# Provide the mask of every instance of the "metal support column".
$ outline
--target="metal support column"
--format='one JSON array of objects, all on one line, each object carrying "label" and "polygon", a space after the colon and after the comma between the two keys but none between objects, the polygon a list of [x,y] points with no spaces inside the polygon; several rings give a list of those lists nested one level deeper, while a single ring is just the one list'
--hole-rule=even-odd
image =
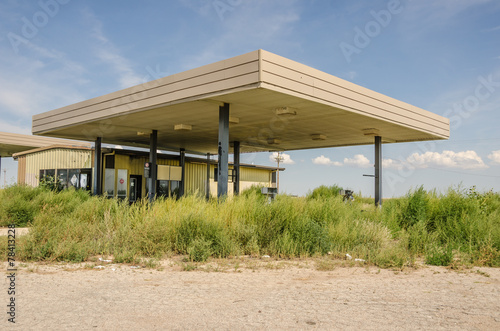
[{"label": "metal support column", "polygon": [[219,121],[218,156],[218,187],[217,194],[218,198],[225,196],[227,196],[228,190],[228,161],[229,139],[229,114],[230,108],[228,103],[224,103],[224,105],[219,107]]},{"label": "metal support column", "polygon": [[152,202],[154,201],[156,194],[157,172],[157,130],[152,130],[152,133],[150,135],[150,149],[149,162],[151,163],[150,178],[148,179],[149,197],[149,201]]},{"label": "metal support column", "polygon": [[179,188],[179,197],[181,197],[185,195],[185,149],[181,148],[180,151],[180,156],[179,165],[181,168],[181,182]]},{"label": "metal support column", "polygon": [[210,197],[210,153],[207,153],[207,160],[206,177],[206,199],[208,200]]},{"label": "metal support column", "polygon": [[233,177],[234,183],[233,182],[234,187],[234,195],[239,195],[240,191],[240,142],[235,140],[234,145],[234,179]]},{"label": "metal support column", "polygon": [[101,147],[102,143],[102,139],[101,137],[97,137],[95,142],[94,151],[94,167],[93,194],[96,195],[101,195],[102,193],[102,152]]},{"label": "metal support column", "polygon": [[378,136],[375,136],[375,205],[381,207],[382,205],[382,137]]}]

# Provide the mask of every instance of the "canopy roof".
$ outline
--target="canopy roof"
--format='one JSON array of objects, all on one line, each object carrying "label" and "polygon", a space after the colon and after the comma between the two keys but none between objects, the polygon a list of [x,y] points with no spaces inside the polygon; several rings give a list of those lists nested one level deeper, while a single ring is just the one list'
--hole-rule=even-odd
[{"label": "canopy roof", "polygon": [[53,145],[64,145],[71,146],[90,147],[90,143],[86,142],[78,141],[73,141],[61,139],[36,136],[12,133],[0,132],[0,157],[9,157],[16,153],[17,153],[41,147],[45,147]]},{"label": "canopy roof", "polygon": [[370,144],[374,143],[373,136],[382,136],[384,143],[405,142],[442,139],[449,139],[449,119],[373,91],[296,62],[263,50],[259,50],[187,71],[33,116],[33,134],[90,141],[100,136],[103,143],[149,147],[149,133],[153,130],[158,130],[158,149],[176,150],[183,148],[187,151],[205,153],[217,153],[218,138],[219,106],[225,103],[230,103],[230,141],[240,141],[242,152],[269,150],[293,150]]}]

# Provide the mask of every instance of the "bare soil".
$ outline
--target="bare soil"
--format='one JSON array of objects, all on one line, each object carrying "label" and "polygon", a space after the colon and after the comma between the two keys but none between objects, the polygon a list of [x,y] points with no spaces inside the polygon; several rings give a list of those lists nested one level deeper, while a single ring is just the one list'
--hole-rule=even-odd
[{"label": "bare soil", "polygon": [[[0,301],[2,308],[0,329],[37,330],[249,330],[259,329],[284,330],[294,329],[369,330],[500,330],[500,269],[476,268],[457,271],[439,267],[424,266],[406,270],[387,270],[328,260],[305,259],[294,261],[280,261],[249,258],[245,259],[223,260],[201,265],[188,264],[175,259],[164,260],[154,269],[101,261],[83,264],[65,264],[17,263],[15,286],[16,324],[8,323],[7,311],[9,279],[3,277]],[[7,271],[7,264],[3,262],[3,268]]]}]

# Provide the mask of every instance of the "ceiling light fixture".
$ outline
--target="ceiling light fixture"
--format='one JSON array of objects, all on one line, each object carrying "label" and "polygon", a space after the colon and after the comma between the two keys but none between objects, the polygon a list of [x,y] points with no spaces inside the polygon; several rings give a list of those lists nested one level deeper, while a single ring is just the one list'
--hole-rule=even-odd
[{"label": "ceiling light fixture", "polygon": [[174,130],[177,131],[191,131],[192,129],[192,125],[182,124],[178,124],[174,125]]},{"label": "ceiling light fixture", "polygon": [[312,140],[316,140],[314,141],[321,140],[326,140],[327,136],[326,138],[326,135],[320,134],[312,134],[311,136]]},{"label": "ceiling light fixture", "polygon": [[364,135],[367,136],[380,136],[380,133],[378,129],[374,128],[367,128],[362,130]]},{"label": "ceiling light fixture", "polygon": [[273,145],[279,145],[281,142],[281,140],[272,138],[273,139],[268,139],[268,144]]},{"label": "ceiling light fixture", "polygon": [[283,107],[279,107],[275,108],[275,114],[279,116],[294,115],[298,114],[297,113],[295,109],[285,106]]}]

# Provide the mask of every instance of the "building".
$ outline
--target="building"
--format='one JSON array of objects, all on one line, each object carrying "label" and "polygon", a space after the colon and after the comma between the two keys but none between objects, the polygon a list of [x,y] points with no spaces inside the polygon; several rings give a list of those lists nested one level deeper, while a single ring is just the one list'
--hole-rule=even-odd
[{"label": "building", "polygon": [[91,147],[91,144],[87,142],[69,140],[47,137],[29,135],[14,133],[0,132],[0,170],[1,168],[1,162],[3,157],[12,157],[16,153],[29,150],[36,148],[49,146],[57,144],[63,144],[69,146]]},{"label": "building", "polygon": [[[18,183],[34,186],[39,185],[41,179],[56,179],[63,188],[73,187],[93,192],[92,181],[94,177],[94,150],[83,146],[53,145],[21,152],[13,155],[14,159],[18,161]],[[184,194],[198,194],[215,196],[217,191],[217,161],[209,159],[207,168],[207,158],[185,157],[183,161],[179,155],[163,153],[158,153],[157,162],[157,169],[156,194],[162,196],[180,196]],[[101,152],[103,174],[99,189],[108,197],[115,197],[132,201],[145,197],[149,191],[145,176],[150,170],[144,167],[149,163],[149,153],[133,150],[128,150],[112,148],[103,148]],[[240,189],[245,189],[255,185],[269,187],[276,187],[276,167],[270,167],[241,164]],[[234,177],[230,175],[228,195],[232,195],[234,188]],[[231,163],[230,169],[235,169]],[[286,170],[280,167],[280,171]]]},{"label": "building", "polygon": [[[218,170],[217,195],[222,196],[228,193],[229,164],[228,156],[231,151],[234,155],[234,192],[239,193],[239,158],[241,152],[280,151],[374,144],[375,164],[375,203],[380,205],[382,200],[382,144],[447,139],[450,133],[449,119],[368,89],[299,63],[263,50],[257,50],[252,52],[183,72],[33,116],[32,133],[37,135],[95,142],[95,167],[101,174],[101,143],[150,148],[149,162],[157,164],[157,149],[176,151],[182,163],[184,153],[207,155],[218,155]],[[99,194],[100,177],[94,176],[95,193]],[[155,183],[157,176],[156,167],[152,167],[150,182]],[[154,199],[155,187],[151,185],[150,199]]]}]

